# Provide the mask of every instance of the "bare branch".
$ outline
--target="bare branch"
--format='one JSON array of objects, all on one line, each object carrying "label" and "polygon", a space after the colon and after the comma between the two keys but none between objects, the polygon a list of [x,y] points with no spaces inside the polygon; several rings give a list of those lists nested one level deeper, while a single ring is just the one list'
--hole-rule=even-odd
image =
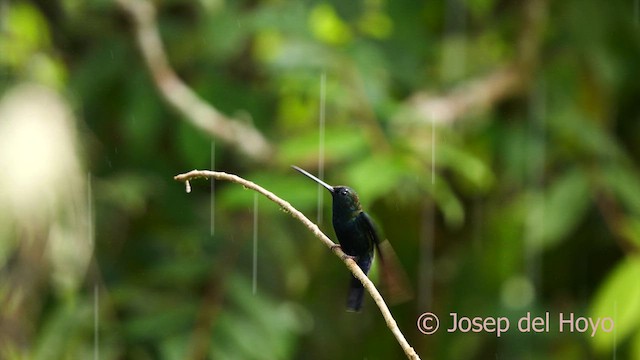
[{"label": "bare branch", "polygon": [[116,0],[119,5],[130,15],[134,22],[136,36],[140,50],[156,85],[165,100],[189,122],[214,137],[223,140],[254,160],[264,161],[269,159],[273,150],[271,145],[259,131],[249,124],[236,119],[229,118],[201,98],[179,78],[170,66],[166,56],[156,22],[155,7],[147,0]]},{"label": "bare branch", "polygon": [[232,174],[221,172],[202,170],[193,170],[187,173],[181,174],[174,177],[175,180],[185,182],[187,185],[190,180],[197,178],[211,178],[233,182],[255,191],[263,195],[280,206],[283,210],[302,223],[319,239],[341,259],[356,278],[360,280],[379,308],[388,327],[404,351],[408,359],[420,359],[415,350],[411,347],[398,327],[396,322],[382,297],[375,286],[352,259],[345,254],[340,247],[336,247],[334,242],[329,239],[319,228],[303,214],[286,201],[280,198],[271,192],[252,182]]},{"label": "bare branch", "polygon": [[425,91],[417,93],[410,97],[407,104],[420,122],[451,123],[471,113],[485,111],[506,99],[520,94],[525,91],[538,61],[541,40],[546,18],[546,0],[529,0],[524,5],[522,28],[518,40],[516,57],[507,65],[503,65],[487,75],[469,81],[458,86],[448,93],[440,95],[435,95]]},{"label": "bare branch", "polygon": [[418,92],[408,100],[418,118],[437,123],[451,123],[460,118],[475,111],[483,111],[509,96],[517,93],[523,88],[524,80],[519,67],[511,66],[497,70],[485,77],[473,80],[461,85],[448,94],[439,96],[434,96],[424,92]]}]

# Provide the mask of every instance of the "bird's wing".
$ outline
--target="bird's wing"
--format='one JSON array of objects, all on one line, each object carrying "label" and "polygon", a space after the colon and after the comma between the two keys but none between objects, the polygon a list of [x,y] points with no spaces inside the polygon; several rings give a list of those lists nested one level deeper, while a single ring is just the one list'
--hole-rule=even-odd
[{"label": "bird's wing", "polygon": [[366,212],[362,211],[358,216],[358,220],[363,224],[368,236],[373,242],[376,246],[376,248],[381,241],[379,234],[380,233],[375,223],[371,218]]},{"label": "bird's wing", "polygon": [[413,295],[406,274],[402,268],[395,252],[387,239],[382,240],[379,235],[380,233],[375,223],[367,213],[363,212],[358,215],[359,219],[365,224],[365,227],[377,250],[379,261],[380,259],[381,278],[385,291],[392,303],[399,303],[407,301],[411,299]]}]

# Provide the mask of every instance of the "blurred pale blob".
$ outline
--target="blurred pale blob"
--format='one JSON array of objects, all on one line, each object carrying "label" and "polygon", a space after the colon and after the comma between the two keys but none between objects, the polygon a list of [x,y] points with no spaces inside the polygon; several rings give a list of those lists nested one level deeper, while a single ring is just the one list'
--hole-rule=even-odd
[{"label": "blurred pale blob", "polygon": [[66,101],[54,91],[41,86],[28,84],[17,86],[5,93],[0,102],[0,203],[2,207],[0,214],[0,266],[22,246],[27,245],[42,249],[50,262],[50,279],[58,291],[73,290],[84,277],[93,247],[90,206],[86,177],[79,158],[74,119]]},{"label": "blurred pale blob", "polygon": [[503,283],[501,294],[502,303],[507,307],[511,309],[517,309],[515,310],[525,309],[531,306],[536,297],[535,287],[532,282],[528,277],[520,275],[513,275]]}]

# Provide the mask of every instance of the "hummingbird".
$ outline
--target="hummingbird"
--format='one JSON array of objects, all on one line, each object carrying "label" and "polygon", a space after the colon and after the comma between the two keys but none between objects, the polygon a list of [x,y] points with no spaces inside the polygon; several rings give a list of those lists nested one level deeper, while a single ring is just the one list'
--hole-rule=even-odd
[{"label": "hummingbird", "polygon": [[[377,226],[370,216],[363,210],[356,192],[348,186],[331,186],[308,172],[292,164],[294,169],[326,188],[332,194],[332,224],[340,246],[343,251],[354,260],[363,272],[367,275],[372,265],[374,257],[374,249],[377,250],[381,265],[383,279],[390,295],[395,302],[407,300],[410,296],[406,282],[406,276],[401,271],[392,248],[387,240],[381,240],[380,233]],[[364,293],[364,285],[352,275],[349,285],[349,290],[347,300],[347,311],[354,312],[359,312],[362,306]]]}]

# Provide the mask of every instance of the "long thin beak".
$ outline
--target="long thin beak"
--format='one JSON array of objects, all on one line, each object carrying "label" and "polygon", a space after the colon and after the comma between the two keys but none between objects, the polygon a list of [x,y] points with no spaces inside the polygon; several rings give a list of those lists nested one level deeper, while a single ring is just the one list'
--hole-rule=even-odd
[{"label": "long thin beak", "polygon": [[330,185],[324,182],[318,178],[306,171],[294,165],[291,166],[291,167],[308,177],[315,181],[333,193],[334,192],[334,188]]}]

